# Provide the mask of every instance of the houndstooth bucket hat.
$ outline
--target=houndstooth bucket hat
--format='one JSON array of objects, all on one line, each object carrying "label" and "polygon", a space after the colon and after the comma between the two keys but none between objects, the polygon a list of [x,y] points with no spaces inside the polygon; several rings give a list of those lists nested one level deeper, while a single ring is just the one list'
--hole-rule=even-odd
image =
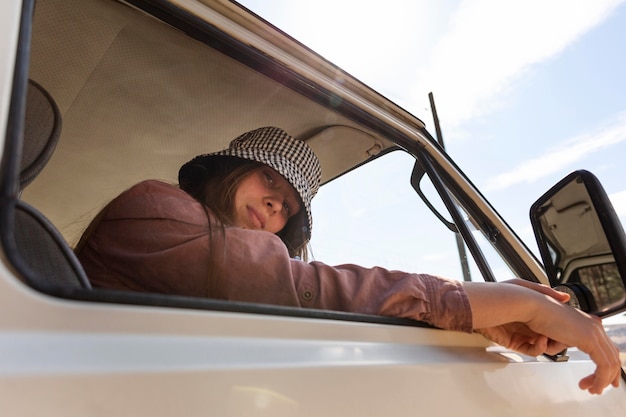
[{"label": "houndstooth bucket hat", "polygon": [[318,158],[306,143],[294,138],[278,127],[263,127],[245,133],[233,140],[227,149],[197,157],[183,166],[179,172],[179,182],[186,182],[184,166],[194,161],[196,162],[200,159],[208,163],[211,158],[217,156],[231,156],[256,161],[268,165],[282,175],[296,190],[303,204],[304,209],[297,214],[297,220],[301,233],[297,233],[290,237],[288,244],[293,248],[297,248],[306,243],[311,237],[312,224],[311,201],[318,191],[321,178],[321,168]]}]

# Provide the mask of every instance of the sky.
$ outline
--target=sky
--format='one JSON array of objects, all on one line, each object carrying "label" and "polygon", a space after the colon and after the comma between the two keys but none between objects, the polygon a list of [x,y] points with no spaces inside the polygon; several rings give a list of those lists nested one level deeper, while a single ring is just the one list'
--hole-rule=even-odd
[{"label": "sky", "polygon": [[[528,214],[531,204],[554,184],[574,170],[587,169],[601,180],[623,224],[626,220],[626,3],[622,0],[404,0],[371,1],[363,0],[244,0],[242,4],[425,122],[428,130],[435,135],[427,93],[433,92],[447,152],[533,252],[537,253]],[[413,197],[396,190],[397,178],[402,175],[405,189],[407,173],[398,171],[403,163],[393,158],[374,167],[375,182],[384,189],[371,205],[379,212],[393,212],[393,220],[378,224],[361,211],[363,203],[353,203],[346,191],[363,194],[372,193],[371,177],[341,179],[343,188],[324,187],[314,202],[314,237],[312,245],[315,258],[330,263],[354,262],[407,270],[438,268],[437,274],[459,277],[459,263],[449,261],[458,251],[453,238],[444,243],[434,242],[428,229],[411,230],[407,216],[396,211],[398,206],[413,206]],[[387,245],[396,241],[397,255],[380,262],[373,252],[382,252],[358,238],[334,239],[325,243],[322,236],[335,234],[339,227],[349,227],[343,234],[352,234],[352,228],[376,235],[381,229],[392,229],[376,239]],[[349,217],[336,215],[339,205],[352,207]],[[414,237],[396,238],[401,228]]]}]

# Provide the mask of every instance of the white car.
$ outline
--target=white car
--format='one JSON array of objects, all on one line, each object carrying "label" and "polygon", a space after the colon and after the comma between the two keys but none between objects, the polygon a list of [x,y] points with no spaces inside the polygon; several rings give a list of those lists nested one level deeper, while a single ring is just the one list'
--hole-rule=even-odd
[{"label": "white car", "polygon": [[[585,171],[574,172],[541,197],[530,210],[543,261],[538,260],[439,145],[420,120],[233,1],[215,0],[4,0],[0,3],[0,20],[2,24],[0,78],[0,155],[0,409],[3,416],[344,416],[623,416],[626,405],[626,382],[595,397],[577,387],[578,380],[595,369],[588,356],[574,349],[554,357],[527,357],[496,346],[479,335],[446,331],[406,319],[157,294],[93,289],[71,249],[91,219],[110,199],[142,179],[157,178],[175,183],[179,165],[196,155],[222,149],[240,133],[259,126],[276,125],[307,142],[320,158],[325,185],[398,155],[416,166],[398,181],[415,188],[426,204],[416,199],[415,216],[402,219],[446,239],[462,238],[480,275],[472,279],[495,281],[494,263],[505,265],[513,276],[549,284],[570,292],[581,309],[608,318],[626,310],[626,247],[623,229],[595,176]],[[624,352],[623,329],[613,330]],[[392,253],[398,249],[386,242],[380,249]]]}]

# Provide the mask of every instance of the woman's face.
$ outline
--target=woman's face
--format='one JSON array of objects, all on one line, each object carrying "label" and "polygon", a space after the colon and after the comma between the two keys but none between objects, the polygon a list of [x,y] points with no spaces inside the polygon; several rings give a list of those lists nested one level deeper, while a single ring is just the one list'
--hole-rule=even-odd
[{"label": "woman's face", "polygon": [[239,183],[234,198],[234,220],[235,226],[247,229],[268,231],[273,233],[277,233],[284,228],[289,218],[297,214],[301,209],[297,192],[286,179],[272,168],[265,166],[254,170]]}]

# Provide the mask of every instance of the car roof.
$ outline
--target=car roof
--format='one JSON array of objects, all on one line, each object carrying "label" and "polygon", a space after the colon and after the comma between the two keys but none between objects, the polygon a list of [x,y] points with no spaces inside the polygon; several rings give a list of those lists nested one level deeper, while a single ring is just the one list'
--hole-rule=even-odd
[{"label": "car roof", "polygon": [[43,87],[57,103],[62,119],[62,131],[57,147],[46,167],[24,191],[23,199],[40,209],[60,230],[69,242],[75,242],[91,219],[111,198],[138,181],[155,178],[176,183],[179,167],[194,156],[225,148],[232,139],[245,131],[263,126],[278,126],[309,144],[320,158],[323,183],[391,150],[424,145],[426,132],[421,121],[257,16],[233,2],[197,0],[160,1],[40,0],[35,8],[29,77]]}]

